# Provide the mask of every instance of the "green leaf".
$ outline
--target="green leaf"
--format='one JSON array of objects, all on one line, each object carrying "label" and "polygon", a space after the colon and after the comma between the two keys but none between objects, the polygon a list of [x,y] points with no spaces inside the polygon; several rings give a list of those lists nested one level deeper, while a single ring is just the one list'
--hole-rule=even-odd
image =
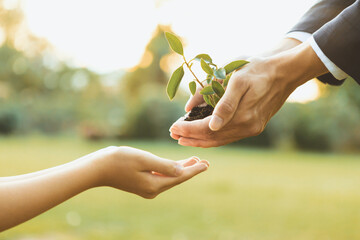
[{"label": "green leaf", "polygon": [[215,93],[221,98],[225,92],[224,88],[222,86],[219,82],[215,81],[212,81],[212,88]]},{"label": "green leaf", "polygon": [[213,73],[213,69],[204,61],[206,60],[201,59],[201,66],[202,68],[207,74],[212,75]]},{"label": "green leaf", "polygon": [[193,59],[200,61],[202,59],[207,62],[212,63],[212,58],[207,54],[199,54]]},{"label": "green leaf", "polygon": [[183,55],[183,47],[181,42],[178,37],[171,33],[167,32],[165,34],[167,40],[169,44],[172,49],[172,50],[181,55]]},{"label": "green leaf", "polygon": [[208,74],[206,80],[209,85],[214,78],[214,76],[212,76],[212,75]]},{"label": "green leaf", "polygon": [[236,60],[238,61],[234,61],[226,65],[224,68],[226,71],[226,75],[234,71],[235,70],[236,70],[248,63],[250,62],[243,60]]},{"label": "green leaf", "polygon": [[213,95],[215,102],[215,107],[218,102],[219,102],[220,99],[221,98],[216,95]]},{"label": "green leaf", "polygon": [[215,93],[214,90],[213,90],[211,85],[204,87],[200,92],[200,94],[205,95],[210,95]]},{"label": "green leaf", "polygon": [[214,76],[219,79],[226,79],[226,70],[224,68],[220,68],[214,71]]},{"label": "green leaf", "polygon": [[225,88],[228,84],[230,77],[231,79],[232,73],[230,73],[230,74],[225,77],[227,78],[223,81],[223,85]]},{"label": "green leaf", "polygon": [[175,70],[171,76],[171,77],[168,83],[167,88],[167,94],[170,100],[172,100],[174,97],[177,91],[181,81],[184,75],[184,73],[183,66],[181,66]]},{"label": "green leaf", "polygon": [[203,95],[204,100],[206,103],[214,108],[215,107],[213,103],[211,101],[210,97],[207,95]]},{"label": "green leaf", "polygon": [[196,85],[195,81],[193,81],[189,83],[189,88],[193,96],[196,92]]}]

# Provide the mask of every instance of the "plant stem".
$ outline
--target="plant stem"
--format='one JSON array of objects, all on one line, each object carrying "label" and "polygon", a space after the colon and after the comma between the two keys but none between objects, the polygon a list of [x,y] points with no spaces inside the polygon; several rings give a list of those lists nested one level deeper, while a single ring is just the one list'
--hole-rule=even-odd
[{"label": "plant stem", "polygon": [[192,70],[188,62],[186,61],[185,56],[183,56],[184,60],[185,63],[189,70],[195,78],[195,80],[199,83],[202,88],[204,88],[204,86],[201,82],[200,80],[199,82],[199,80]]},{"label": "plant stem", "polygon": [[[192,70],[189,64],[186,60],[184,54],[183,57],[185,63],[189,70],[195,78],[195,80],[199,83],[202,88],[204,88],[204,86],[200,80],[199,82],[199,80]],[[215,107],[215,100],[213,96],[211,95],[209,95],[210,99],[210,100],[213,104]],[[216,68],[218,67],[215,64]]]},{"label": "plant stem", "polygon": [[210,65],[215,66],[218,71],[218,68],[216,64],[210,63],[209,62]]}]

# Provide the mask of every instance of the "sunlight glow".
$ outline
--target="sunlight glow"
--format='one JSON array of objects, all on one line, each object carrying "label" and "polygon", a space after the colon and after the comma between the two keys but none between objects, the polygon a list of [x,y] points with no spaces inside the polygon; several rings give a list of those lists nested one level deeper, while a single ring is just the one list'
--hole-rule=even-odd
[{"label": "sunlight glow", "polygon": [[[188,59],[199,53],[209,53],[217,64],[222,65],[236,58],[257,54],[269,49],[277,43],[316,0],[299,0],[295,1],[281,0],[256,0],[252,1],[238,0],[136,0],[128,1],[96,0],[92,1],[80,0],[75,1],[67,0],[21,0],[29,28],[34,34],[45,38],[54,45],[62,59],[70,60],[77,66],[87,67],[100,73],[108,73],[121,69],[130,69],[139,64],[149,64],[149,56],[143,57],[146,45],[151,38],[158,24],[171,25],[175,33],[180,36],[185,44],[185,52]],[[315,96],[317,91],[314,84],[306,84],[302,94],[293,94],[292,101],[297,101],[298,96]],[[161,67],[171,71],[177,67],[178,61],[171,65],[162,62]]]},{"label": "sunlight glow", "polygon": [[132,67],[140,61],[146,45],[151,37],[153,32],[157,25],[155,14],[155,7],[153,1],[111,1],[107,0],[97,1],[93,1],[79,0],[75,1],[67,0],[32,0],[30,1],[23,1],[24,10],[29,27],[32,32],[37,35],[48,39],[60,52],[64,58],[70,58],[78,65],[88,67],[94,70],[102,73],[109,72],[123,68],[127,68]]},{"label": "sunlight glow", "polygon": [[305,103],[316,100],[320,95],[320,92],[319,87],[315,79],[312,80],[307,82],[299,87],[291,94],[287,100],[289,102],[294,102]]}]

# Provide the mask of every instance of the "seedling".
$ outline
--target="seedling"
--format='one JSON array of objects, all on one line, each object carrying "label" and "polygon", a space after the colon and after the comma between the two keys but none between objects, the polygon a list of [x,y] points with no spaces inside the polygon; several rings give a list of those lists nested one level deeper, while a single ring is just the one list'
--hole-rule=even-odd
[{"label": "seedling", "polygon": [[[167,88],[167,94],[170,100],[172,100],[176,94],[181,81],[184,75],[184,64],[193,76],[194,80],[189,83],[189,88],[192,95],[194,95],[197,88],[197,84],[202,88],[200,93],[203,97],[205,102],[213,108],[215,108],[216,105],[225,92],[226,87],[231,76],[233,72],[248,63],[248,61],[242,60],[237,60],[232,62],[228,64],[223,67],[218,67],[213,61],[211,57],[207,54],[199,54],[189,61],[186,60],[183,49],[183,46],[179,38],[172,33],[166,32],[165,35],[168,42],[172,50],[183,57],[183,61],[182,65],[173,72],[168,83]],[[192,68],[194,61],[199,61],[202,69],[207,75],[206,79],[200,80],[193,72]]]}]

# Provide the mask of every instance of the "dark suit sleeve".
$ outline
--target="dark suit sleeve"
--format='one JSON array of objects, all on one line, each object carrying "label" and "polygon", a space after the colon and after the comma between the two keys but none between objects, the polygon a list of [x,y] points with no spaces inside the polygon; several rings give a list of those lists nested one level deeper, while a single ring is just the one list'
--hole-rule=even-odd
[{"label": "dark suit sleeve", "polygon": [[335,18],[327,23],[313,34],[314,39],[320,48],[331,61],[341,69],[353,78],[360,84],[360,0],[358,0],[343,11]]},{"label": "dark suit sleeve", "polygon": [[[340,57],[332,57],[328,54],[329,48],[332,48],[332,51],[338,52],[339,55],[342,50],[342,44],[347,44],[343,40],[343,36],[339,35],[336,36],[338,40],[336,40],[337,44],[336,46],[332,45],[324,45],[320,38],[326,40],[326,36],[324,39],[323,31],[329,32],[327,23],[338,22],[338,18],[343,14],[344,9],[350,7],[352,8],[355,4],[359,5],[359,1],[355,2],[355,0],[322,0],[316,4],[307,12],[305,14],[296,25],[292,28],[290,32],[295,31],[301,31],[310,33],[314,35],[315,40],[319,46],[326,56],[345,72],[352,76],[352,72],[348,71],[339,64],[337,60]],[[344,82],[336,79],[330,74],[326,74],[317,78],[321,81],[333,85],[340,85]],[[340,31],[343,26],[336,24],[336,26],[330,26],[336,30]],[[354,63],[352,60],[352,66]],[[356,25],[356,22],[353,23]]]}]

